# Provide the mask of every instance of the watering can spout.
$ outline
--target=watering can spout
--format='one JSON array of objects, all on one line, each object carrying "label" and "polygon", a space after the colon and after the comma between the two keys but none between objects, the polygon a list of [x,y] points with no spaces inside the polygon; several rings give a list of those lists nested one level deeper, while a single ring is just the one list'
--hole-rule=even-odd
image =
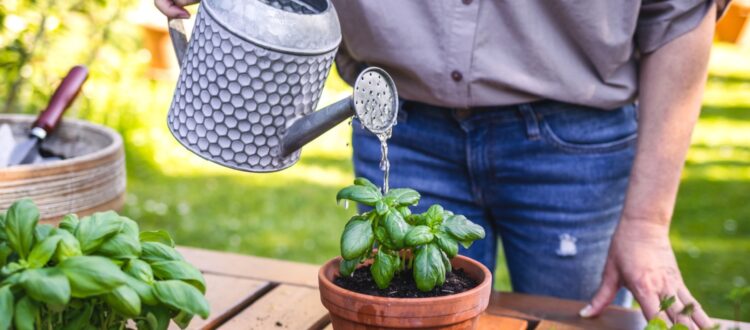
[{"label": "watering can spout", "polygon": [[313,111],[322,92],[322,88],[341,39],[338,19],[330,0],[245,0],[241,1],[202,0],[189,42],[180,19],[169,20],[169,31],[181,70],[168,116],[168,125],[172,134],[183,146],[203,158],[224,166],[250,172],[270,172],[282,170],[296,164],[302,147],[349,117],[356,116],[364,127],[375,134],[385,134],[395,124],[398,107],[398,95],[393,81],[383,69],[373,67],[365,69],[355,81],[352,95],[317,111]]}]

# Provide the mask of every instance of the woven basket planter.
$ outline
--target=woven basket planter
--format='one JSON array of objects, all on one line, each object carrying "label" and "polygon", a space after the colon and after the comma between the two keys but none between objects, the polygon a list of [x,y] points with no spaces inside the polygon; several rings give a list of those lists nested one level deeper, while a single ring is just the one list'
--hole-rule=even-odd
[{"label": "woven basket planter", "polygon": [[[0,168],[0,210],[5,210],[15,201],[22,198],[30,198],[39,206],[42,222],[56,222],[65,214],[74,213],[83,216],[99,211],[108,210],[119,210],[124,203],[126,182],[125,160],[122,139],[118,133],[109,128],[79,120],[65,118],[52,136],[51,134],[43,143],[41,148],[57,155],[63,156],[64,160],[5,168]],[[31,116],[21,115],[0,115],[0,124],[10,124],[14,134],[17,138],[25,135],[35,118]]]}]

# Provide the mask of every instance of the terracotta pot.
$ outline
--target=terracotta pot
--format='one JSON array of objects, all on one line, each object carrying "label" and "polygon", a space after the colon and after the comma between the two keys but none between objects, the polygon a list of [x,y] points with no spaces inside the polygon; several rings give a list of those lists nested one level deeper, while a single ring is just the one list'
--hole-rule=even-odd
[{"label": "terracotta pot", "polygon": [[463,268],[466,274],[479,283],[478,286],[468,291],[453,295],[427,298],[388,298],[357,293],[340,287],[332,282],[335,276],[339,275],[340,257],[330,260],[319,270],[319,288],[323,305],[329,310],[333,328],[337,330],[382,329],[472,329],[476,328],[479,316],[488,306],[492,285],[492,277],[490,271],[480,263],[462,256],[456,256],[451,262],[454,268]]}]

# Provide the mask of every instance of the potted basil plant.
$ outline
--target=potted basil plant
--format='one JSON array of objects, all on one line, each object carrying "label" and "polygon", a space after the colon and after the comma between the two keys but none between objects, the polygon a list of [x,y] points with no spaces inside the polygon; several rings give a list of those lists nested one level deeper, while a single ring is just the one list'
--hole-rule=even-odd
[{"label": "potted basil plant", "polygon": [[137,222],[112,212],[104,212],[80,219],[73,215],[66,216],[57,227],[47,224],[38,224],[39,210],[30,200],[25,199],[14,203],[5,213],[0,213],[0,330],[64,329],[167,329],[171,319],[182,328],[186,328],[195,314],[206,319],[209,309],[205,296],[205,282],[200,272],[186,261],[174,248],[174,242],[168,233],[161,231],[140,232]]},{"label": "potted basil plant", "polygon": [[372,207],[371,210],[353,216],[345,226],[341,239],[341,256],[326,263],[319,272],[319,285],[322,303],[330,312],[332,324],[335,329],[395,328],[470,329],[475,328],[479,315],[488,307],[492,278],[490,271],[477,261],[458,255],[459,243],[467,248],[476,240],[484,238],[484,229],[461,215],[454,214],[435,204],[424,213],[412,214],[409,208],[418,204],[421,195],[414,190],[406,188],[393,189],[382,195],[379,188],[366,179],[357,178],[352,185],[338,192],[337,200],[351,201]]}]

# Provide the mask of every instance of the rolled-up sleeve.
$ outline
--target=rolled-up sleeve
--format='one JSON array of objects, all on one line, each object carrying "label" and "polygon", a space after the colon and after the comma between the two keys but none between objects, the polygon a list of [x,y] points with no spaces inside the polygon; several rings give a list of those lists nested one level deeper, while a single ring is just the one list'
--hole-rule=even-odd
[{"label": "rolled-up sleeve", "polygon": [[649,53],[654,51],[680,36],[696,28],[705,16],[713,3],[717,3],[717,19],[721,15],[729,4],[729,0],[644,0],[640,9],[635,37],[637,46],[641,53]]}]

